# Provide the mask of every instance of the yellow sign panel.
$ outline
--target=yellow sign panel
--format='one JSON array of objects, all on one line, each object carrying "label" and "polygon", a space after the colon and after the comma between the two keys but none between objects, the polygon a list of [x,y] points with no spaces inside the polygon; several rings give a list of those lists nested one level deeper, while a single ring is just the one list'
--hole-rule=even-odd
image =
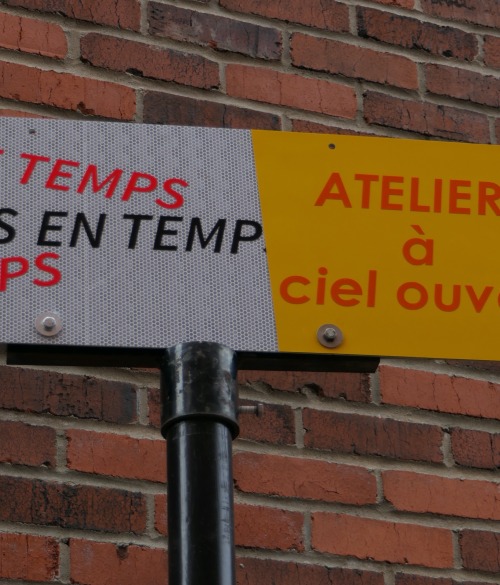
[{"label": "yellow sign panel", "polygon": [[[279,346],[279,351],[367,355],[488,359],[500,359],[500,147],[454,143],[255,131],[253,140]],[[318,343],[317,330],[328,323],[336,326],[343,334],[343,343],[333,350]]]}]

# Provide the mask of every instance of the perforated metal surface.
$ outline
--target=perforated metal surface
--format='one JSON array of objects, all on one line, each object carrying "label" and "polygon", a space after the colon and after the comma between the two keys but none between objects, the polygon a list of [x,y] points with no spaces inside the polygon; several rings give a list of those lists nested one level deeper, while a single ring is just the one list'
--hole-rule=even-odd
[{"label": "perforated metal surface", "polygon": [[[275,351],[277,347],[264,238],[250,240],[261,220],[250,136],[248,131],[108,123],[2,119],[0,125],[0,178],[0,220],[16,229],[15,237],[8,243],[8,228],[0,223],[0,255],[4,272],[20,271],[23,263],[5,262],[8,257],[23,257],[31,264],[28,273],[4,280],[4,290],[0,292],[1,308],[0,343],[21,343],[143,347],[166,347],[182,341],[215,341],[243,351]],[[123,171],[112,197],[104,196],[110,183],[93,193],[90,181],[80,194],[77,190],[89,165],[96,165],[98,181],[102,182],[118,168]],[[151,192],[131,192],[129,200],[121,200],[127,184],[134,171],[158,178],[158,188]],[[186,251],[192,218],[199,218],[205,240],[216,225],[225,225],[220,251],[216,251],[218,230],[204,249],[196,234],[190,251]],[[49,311],[61,316],[62,332],[48,339],[35,331],[36,316]],[[180,208],[166,209],[154,202],[158,198],[170,203],[175,199],[163,191],[161,183],[170,178],[183,178],[190,186],[173,185],[186,201]],[[101,214],[106,214],[100,247],[92,247],[83,226],[75,237],[75,217],[82,212],[94,234]],[[52,286],[36,286],[34,279],[50,282],[53,277],[33,264],[36,257],[49,251],[60,258],[46,258],[43,263],[59,269],[61,281]],[[22,152],[51,158],[36,163],[22,185],[20,181],[33,159],[21,157]],[[166,220],[159,244],[173,249],[154,249],[160,216],[183,218]],[[244,221],[237,253],[230,253],[237,222]],[[50,179],[57,158],[80,164],[63,163]],[[126,219],[124,215],[148,216],[140,220]],[[136,184],[145,188],[149,179],[141,178]],[[134,224],[137,230],[135,247],[131,241]]]}]

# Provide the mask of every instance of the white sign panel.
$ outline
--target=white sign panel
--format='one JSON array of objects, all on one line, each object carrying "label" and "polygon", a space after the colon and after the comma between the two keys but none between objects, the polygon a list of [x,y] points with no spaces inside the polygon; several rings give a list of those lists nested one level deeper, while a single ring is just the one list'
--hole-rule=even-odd
[{"label": "white sign panel", "polygon": [[[250,133],[246,131],[107,123],[55,121],[24,119],[0,120],[0,301],[2,309],[1,342],[7,343],[139,347],[167,347],[183,341],[215,341],[241,351],[276,351],[277,344]],[[52,336],[54,322],[46,321],[45,335],[40,321],[47,315],[56,315],[58,333]]]}]

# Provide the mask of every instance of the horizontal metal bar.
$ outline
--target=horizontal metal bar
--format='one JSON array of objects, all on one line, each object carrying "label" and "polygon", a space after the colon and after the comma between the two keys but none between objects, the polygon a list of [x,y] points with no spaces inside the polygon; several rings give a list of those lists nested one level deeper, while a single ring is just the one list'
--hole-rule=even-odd
[{"label": "horizontal metal bar", "polygon": [[[44,365],[61,366],[128,367],[160,368],[165,350],[158,348],[135,348],[79,346],[40,345],[8,344],[7,349],[7,363],[11,365]],[[267,353],[237,352],[237,370],[309,371],[326,372],[351,372],[368,373],[376,371],[380,358],[373,356],[355,356],[332,354]]]}]

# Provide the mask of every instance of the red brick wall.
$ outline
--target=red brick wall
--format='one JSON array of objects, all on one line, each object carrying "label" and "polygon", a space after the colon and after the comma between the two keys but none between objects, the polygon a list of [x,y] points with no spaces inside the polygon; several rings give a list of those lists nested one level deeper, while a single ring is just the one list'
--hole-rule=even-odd
[{"label": "red brick wall", "polygon": [[[3,0],[0,6],[0,114],[307,131],[325,131],[489,143],[500,143],[500,7],[497,0],[170,0]],[[500,367],[493,363],[384,360],[374,375],[259,372],[240,372],[240,393],[244,401],[265,403],[264,417],[241,416],[242,435],[234,444],[235,505],[238,585],[475,585],[500,582]],[[165,445],[159,433],[159,379],[156,371],[17,368],[0,365],[0,579],[6,583],[72,583],[84,585],[165,584],[167,555]]]}]

